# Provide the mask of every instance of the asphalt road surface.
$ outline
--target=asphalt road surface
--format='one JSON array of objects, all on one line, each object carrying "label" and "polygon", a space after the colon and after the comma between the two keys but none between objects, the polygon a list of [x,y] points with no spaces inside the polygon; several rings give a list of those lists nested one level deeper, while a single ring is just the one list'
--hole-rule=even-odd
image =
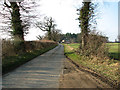
[{"label": "asphalt road surface", "polygon": [[51,50],[44,54],[39,56],[23,65],[13,71],[9,73],[4,75],[3,78],[3,83],[2,81],[3,88],[111,88],[110,86],[105,83],[101,81],[96,77],[95,77],[88,73],[86,73],[77,69],[74,65],[65,58],[64,53],[64,47],[61,45],[58,46],[52,50]]},{"label": "asphalt road surface", "polygon": [[64,52],[64,47],[61,45],[58,46],[52,50],[51,50],[46,53],[43,53],[45,54],[39,56],[23,65],[13,71],[9,73],[4,75],[2,79],[3,79],[2,82],[2,87],[5,88],[58,88],[59,86],[59,81],[60,73],[61,75],[63,68],[62,70],[63,66],[63,60],[65,59]]}]

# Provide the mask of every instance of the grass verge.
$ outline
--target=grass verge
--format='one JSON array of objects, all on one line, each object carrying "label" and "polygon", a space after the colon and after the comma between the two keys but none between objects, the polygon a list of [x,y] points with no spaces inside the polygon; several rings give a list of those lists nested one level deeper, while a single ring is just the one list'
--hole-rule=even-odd
[{"label": "grass verge", "polygon": [[35,50],[31,52],[27,52],[20,55],[14,56],[4,57],[6,58],[2,59],[2,74],[4,74],[8,73],[8,72],[13,70],[23,64],[29,61],[42,54],[56,47],[58,45],[52,45],[51,47],[45,48],[39,50]]},{"label": "grass verge", "polygon": [[71,51],[70,46],[75,49],[76,49],[75,45],[68,44],[64,44],[65,50],[65,55],[79,65],[81,65],[94,71],[100,74],[101,75],[102,75],[108,78],[109,81],[113,83],[113,85],[116,85],[114,86],[119,87],[120,82],[120,78],[119,69],[120,68],[119,64],[120,62],[116,60],[108,60],[108,59],[102,63],[99,61],[94,57],[94,58],[90,60],[89,58],[81,56],[75,53],[74,50],[72,50]]}]

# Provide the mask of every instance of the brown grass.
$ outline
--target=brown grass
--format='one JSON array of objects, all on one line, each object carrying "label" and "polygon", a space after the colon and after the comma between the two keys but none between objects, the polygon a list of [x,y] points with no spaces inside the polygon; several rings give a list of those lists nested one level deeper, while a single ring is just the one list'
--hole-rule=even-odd
[{"label": "brown grass", "polygon": [[[38,41],[25,41],[25,48],[27,52],[30,52],[34,50],[38,50],[42,49],[46,47],[48,47],[54,44],[57,44],[55,42],[48,40],[42,40]],[[15,56],[20,53],[19,52],[18,50],[16,53],[15,49],[15,45],[13,41],[7,40],[2,40],[2,58],[9,56]]]},{"label": "brown grass", "polygon": [[103,57],[103,58],[96,56],[91,56],[91,58],[89,58],[82,56],[79,55],[75,52],[68,47],[70,47],[68,43],[68,45],[66,44],[64,44],[65,48],[65,52],[68,57],[79,64],[85,67],[87,67],[92,70],[98,73],[100,73],[100,75],[107,77],[109,81],[113,83],[115,86],[115,87],[119,87],[120,83],[120,62],[115,60]]}]

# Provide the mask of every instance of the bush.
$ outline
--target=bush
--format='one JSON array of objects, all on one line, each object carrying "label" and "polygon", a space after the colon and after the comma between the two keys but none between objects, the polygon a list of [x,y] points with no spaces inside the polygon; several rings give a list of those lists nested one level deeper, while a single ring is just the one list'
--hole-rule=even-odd
[{"label": "bush", "polygon": [[2,42],[2,58],[6,57],[7,56],[15,56],[16,54],[14,49],[14,45],[13,42],[12,42],[9,40],[7,40],[3,39]]},{"label": "bush", "polygon": [[80,46],[79,53],[80,54],[84,56],[91,56],[89,57],[94,56],[95,56],[100,58],[101,56],[101,58],[109,56],[108,55],[108,48],[106,44],[107,40],[105,36],[104,38],[99,32],[93,31],[94,32],[90,32],[89,35],[88,34],[86,41],[87,39],[87,41],[86,45],[83,49],[82,46]]},{"label": "bush", "polygon": [[[27,52],[31,52],[35,50],[39,50],[44,48],[52,46],[52,45],[56,45],[56,43],[52,41],[25,41],[24,44],[26,46],[22,47],[21,46],[23,45],[19,45],[19,42],[17,41],[6,40],[2,40],[2,58],[10,56],[16,56],[20,54],[25,53],[25,51]],[[21,48],[25,48],[25,49],[24,53],[21,49]]]}]

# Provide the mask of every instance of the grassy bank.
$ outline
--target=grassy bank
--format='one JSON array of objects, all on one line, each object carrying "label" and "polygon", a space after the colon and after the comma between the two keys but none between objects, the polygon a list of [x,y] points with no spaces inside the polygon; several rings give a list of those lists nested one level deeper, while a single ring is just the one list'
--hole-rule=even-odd
[{"label": "grassy bank", "polygon": [[14,56],[8,56],[2,59],[2,73],[4,74],[16,68],[17,67],[18,67],[23,64],[38,56],[56,47],[57,45],[58,44],[54,44],[50,46],[49,45],[45,48],[35,50],[21,54]]},{"label": "grassy bank", "polygon": [[94,58],[90,60],[89,58],[85,57],[79,55],[74,52],[74,49],[77,49],[79,45],[80,44],[64,44],[65,50],[65,55],[78,64],[91,69],[97,72],[98,73],[99,73],[104,76],[106,77],[112,82],[117,85],[118,85],[119,81],[120,83],[120,77],[118,68],[119,69],[120,68],[119,64],[120,62],[116,60],[112,60],[114,59],[110,60],[108,59],[101,63],[101,61],[98,61],[95,56]]}]

